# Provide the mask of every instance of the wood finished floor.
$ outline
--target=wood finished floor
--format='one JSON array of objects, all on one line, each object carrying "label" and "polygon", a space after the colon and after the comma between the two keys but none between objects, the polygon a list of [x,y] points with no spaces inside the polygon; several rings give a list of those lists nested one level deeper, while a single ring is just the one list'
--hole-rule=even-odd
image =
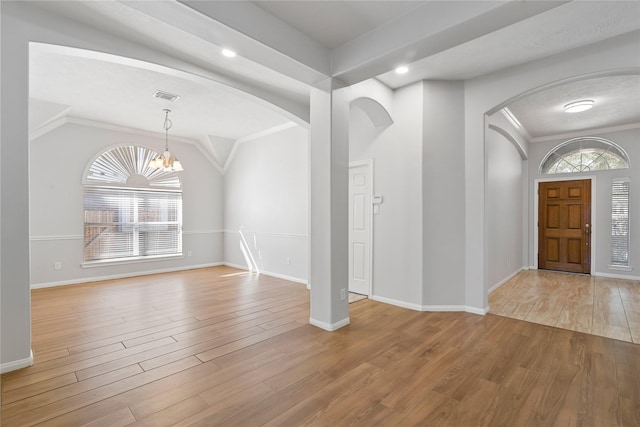
[{"label": "wood finished floor", "polygon": [[626,280],[540,270],[521,271],[489,296],[490,313],[527,321],[636,343],[640,343],[640,281]]},{"label": "wood finished floor", "polygon": [[365,299],[350,305],[351,325],[330,334],[308,324],[309,293],[303,285],[223,267],[32,291],[34,366],[2,376],[2,425],[103,426],[261,426],[338,426],[349,425],[372,426],[530,426],[640,426],[640,345],[493,315],[480,316],[467,313],[427,313],[413,311]]}]

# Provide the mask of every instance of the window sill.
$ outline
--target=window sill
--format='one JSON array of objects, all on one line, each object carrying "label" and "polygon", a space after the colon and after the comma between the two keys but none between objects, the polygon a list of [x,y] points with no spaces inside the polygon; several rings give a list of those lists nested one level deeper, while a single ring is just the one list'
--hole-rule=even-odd
[{"label": "window sill", "polygon": [[627,271],[629,272],[633,270],[633,268],[628,266],[610,265],[607,267],[611,270],[623,271]]},{"label": "window sill", "polygon": [[111,266],[115,265],[136,264],[140,263],[158,261],[162,261],[174,259],[180,259],[184,258],[184,254],[176,254],[174,255],[167,255],[147,256],[131,258],[127,258],[110,260],[104,260],[84,262],[81,264],[82,268],[89,268]]}]

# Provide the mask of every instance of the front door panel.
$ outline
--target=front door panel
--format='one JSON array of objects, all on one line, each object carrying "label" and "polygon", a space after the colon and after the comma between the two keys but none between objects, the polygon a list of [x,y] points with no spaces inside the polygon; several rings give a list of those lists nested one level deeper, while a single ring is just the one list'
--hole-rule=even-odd
[{"label": "front door panel", "polygon": [[590,260],[591,212],[591,180],[577,180],[575,181],[541,182],[538,189],[539,201],[539,254],[538,265],[540,269],[546,269],[571,272],[590,273]]}]

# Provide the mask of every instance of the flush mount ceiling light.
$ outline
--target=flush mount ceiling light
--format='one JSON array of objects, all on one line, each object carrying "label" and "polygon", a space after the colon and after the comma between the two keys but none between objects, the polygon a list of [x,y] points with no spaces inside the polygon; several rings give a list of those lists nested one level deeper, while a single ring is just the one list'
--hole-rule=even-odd
[{"label": "flush mount ceiling light", "polygon": [[409,70],[407,66],[400,66],[396,68],[395,71],[398,74],[404,74],[408,72]]},{"label": "flush mount ceiling light", "polygon": [[232,58],[236,56],[236,52],[233,51],[229,49],[223,49],[222,52],[223,56],[230,58]]},{"label": "flush mount ceiling light", "polygon": [[172,126],[172,121],[168,118],[168,114],[172,111],[168,109],[164,109],[165,114],[165,118],[163,126],[165,130],[165,149],[162,155],[150,161],[149,166],[156,169],[161,169],[165,171],[183,171],[180,161],[176,158],[169,152],[168,141],[168,131]]},{"label": "flush mount ceiling light", "polygon": [[592,108],[594,104],[594,100],[580,100],[573,102],[569,103],[564,106],[564,111],[568,113],[575,113],[584,111],[588,110]]}]

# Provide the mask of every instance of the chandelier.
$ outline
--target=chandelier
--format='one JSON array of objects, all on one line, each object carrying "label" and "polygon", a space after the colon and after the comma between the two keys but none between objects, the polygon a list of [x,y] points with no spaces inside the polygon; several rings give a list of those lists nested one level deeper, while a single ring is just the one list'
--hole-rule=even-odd
[{"label": "chandelier", "polygon": [[183,167],[178,159],[170,153],[168,146],[168,132],[172,125],[172,121],[168,118],[168,114],[172,111],[168,109],[164,109],[165,114],[165,118],[163,126],[165,130],[165,148],[163,153],[158,157],[150,161],[149,166],[156,169],[162,169],[165,171],[183,171]]}]

